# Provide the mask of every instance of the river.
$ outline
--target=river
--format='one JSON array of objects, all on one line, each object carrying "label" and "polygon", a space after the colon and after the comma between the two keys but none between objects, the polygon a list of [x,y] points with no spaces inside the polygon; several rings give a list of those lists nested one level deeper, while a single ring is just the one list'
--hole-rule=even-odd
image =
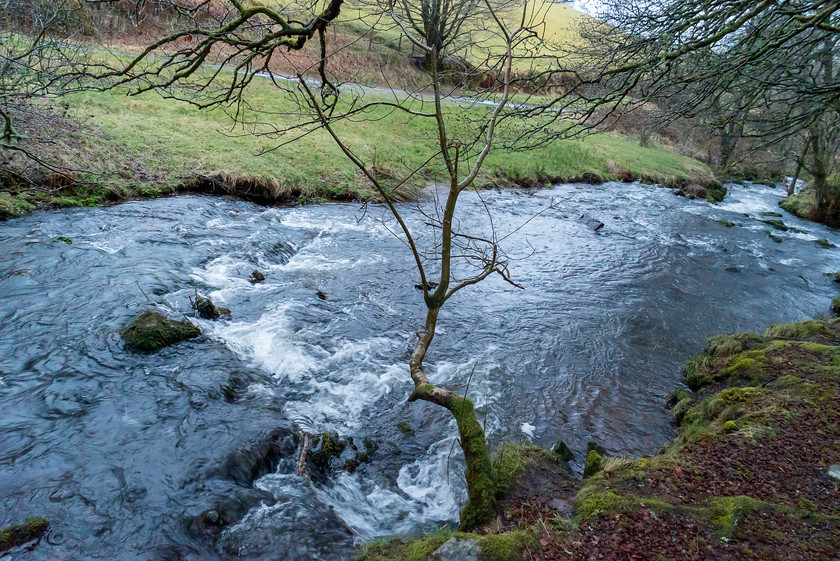
[{"label": "river", "polygon": [[[383,535],[424,532],[455,521],[464,493],[454,422],[444,410],[427,403],[405,404],[412,387],[406,363],[425,311],[410,256],[376,205],[330,204],[268,209],[246,202],[199,196],[185,196],[98,208],[41,212],[0,224],[0,528],[38,514],[52,522],[48,536],[30,552],[12,551],[11,559],[351,559],[354,543]],[[588,440],[594,440],[616,455],[649,454],[675,436],[664,406],[665,395],[680,385],[682,365],[715,333],[754,329],[824,314],[839,287],[822,273],[840,270],[840,251],[818,247],[814,239],[826,238],[840,246],[840,235],[828,228],[796,219],[776,206],[783,189],[734,184],[722,205],[686,200],[665,189],[610,182],[601,186],[560,185],[548,191],[505,190],[463,195],[459,210],[463,228],[481,231],[489,208],[510,257],[512,275],[525,291],[493,278],[461,292],[444,307],[437,338],[427,360],[431,380],[472,397],[492,443],[526,438],[546,447],[563,438],[581,461]],[[224,466],[277,429],[373,438],[379,448],[352,473],[341,469],[310,486],[294,473],[294,457],[284,457],[254,481],[235,481]],[[148,356],[126,350],[117,331],[141,310],[149,307],[196,322],[205,335]],[[239,504],[239,520],[208,539],[194,522],[222,500]],[[214,322],[193,318],[189,300],[198,292],[231,309],[233,319]],[[774,231],[782,243],[771,240],[761,212],[782,212],[784,224],[802,231]],[[247,277],[254,268],[264,271],[267,281],[252,286]],[[584,215],[606,224],[596,233],[580,217]],[[422,218],[403,205],[411,224],[418,227]],[[410,424],[414,436],[397,429],[401,421]]]}]

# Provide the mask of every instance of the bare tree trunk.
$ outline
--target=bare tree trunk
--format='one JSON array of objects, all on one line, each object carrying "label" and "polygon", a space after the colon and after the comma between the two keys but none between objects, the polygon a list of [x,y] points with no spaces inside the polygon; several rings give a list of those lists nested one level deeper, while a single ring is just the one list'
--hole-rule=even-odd
[{"label": "bare tree trunk", "polygon": [[812,177],[815,196],[816,210],[817,215],[820,219],[824,218],[832,201],[830,199],[827,187],[828,167],[828,151],[823,138],[819,131],[815,130],[811,136],[811,165],[809,170]]},{"label": "bare tree trunk", "polygon": [[795,194],[796,186],[806,157],[810,146],[810,139],[806,140],[802,155],[797,159],[797,165],[791,184],[788,186],[787,193],[788,196]]},{"label": "bare tree trunk", "polygon": [[496,513],[495,486],[492,468],[484,431],[475,414],[473,402],[465,397],[431,384],[425,374],[422,362],[434,337],[440,307],[429,307],[424,331],[418,334],[418,340],[410,360],[410,372],[416,387],[408,401],[424,400],[445,407],[451,412],[457,423],[459,434],[459,443],[464,454],[466,465],[466,477],[468,500],[460,514],[460,529],[465,530],[473,528],[490,520]]},{"label": "bare tree trunk", "polygon": [[716,165],[724,170],[730,163],[738,142],[743,134],[744,127],[741,115],[737,115],[736,121],[728,123],[722,128],[719,150],[716,159]]}]

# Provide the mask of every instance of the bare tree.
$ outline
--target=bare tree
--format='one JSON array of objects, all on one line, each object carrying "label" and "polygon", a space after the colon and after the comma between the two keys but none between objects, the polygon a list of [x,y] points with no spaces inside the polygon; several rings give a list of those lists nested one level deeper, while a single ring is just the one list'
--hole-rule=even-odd
[{"label": "bare tree", "polygon": [[586,22],[584,50],[578,54],[579,68],[573,70],[579,78],[576,101],[590,120],[620,115],[639,105],[653,103],[660,107],[665,120],[703,116],[710,127],[721,132],[720,162],[727,164],[739,138],[750,139],[753,149],[782,144],[793,146],[809,143],[808,153],[796,149],[795,159],[807,154],[802,163],[812,176],[819,210],[824,216],[837,213],[838,188],[829,182],[838,151],[837,123],[840,119],[840,67],[837,63],[840,34],[840,3],[824,0],[744,1],[712,0],[642,0],[632,1],[606,0],[598,22]]},{"label": "bare tree", "polygon": [[[387,16],[430,61],[428,89],[413,91],[387,91],[343,86],[332,79],[328,64],[330,52],[326,28],[339,17],[343,0],[299,4],[281,9],[229,0],[223,12],[211,13],[206,6],[184,7],[181,11],[188,25],[150,45],[125,65],[105,62],[87,69],[109,82],[109,87],[128,86],[132,94],[155,90],[201,107],[225,106],[249,132],[277,140],[273,149],[280,150],[313,133],[336,144],[378,193],[393,220],[394,231],[410,252],[419,277],[426,314],[408,365],[414,389],[407,401],[426,401],[448,409],[457,423],[460,445],[466,461],[467,502],[460,514],[461,528],[472,528],[495,516],[495,482],[484,430],[477,418],[473,400],[429,381],[424,362],[432,345],[443,306],[458,292],[495,274],[516,287],[508,271],[508,260],[495,229],[477,232],[462,230],[456,213],[460,195],[474,186],[487,158],[500,139],[519,139],[529,124],[511,119],[519,110],[510,107],[517,50],[538,41],[536,14],[542,13],[525,0],[512,27],[487,0],[482,1],[501,41],[499,49],[486,59],[486,71],[498,74],[498,89],[486,93],[483,99],[449,100],[438,65],[443,46],[437,39],[430,41],[418,34],[395,0],[388,5]],[[384,180],[373,161],[375,156],[345,141],[340,127],[349,120],[376,119],[387,113],[403,115],[406,120],[420,119],[433,121],[436,133],[424,166],[409,171],[397,185]],[[280,93],[297,101],[294,112],[257,111],[248,105],[247,86],[256,79],[271,79]],[[440,186],[433,211],[397,204],[404,181],[419,174],[430,178]],[[273,59],[289,49],[302,49],[316,36],[320,56],[315,68],[299,68],[294,80],[274,73]],[[419,233],[404,214],[418,211],[427,230]],[[298,14],[295,21],[281,15],[293,11]]]},{"label": "bare tree", "polygon": [[81,8],[80,2],[73,0],[61,0],[54,2],[31,0],[16,2],[6,0],[0,15],[2,22],[0,26],[0,150],[4,157],[0,164],[0,173],[25,183],[31,183],[32,179],[20,171],[24,166],[10,166],[10,160],[18,154],[38,168],[56,170],[58,165],[41,155],[39,148],[51,141],[49,137],[35,125],[42,120],[49,107],[36,106],[36,101],[55,97],[73,87],[73,81],[65,78],[80,60],[80,51],[71,41],[74,34],[70,24]]}]

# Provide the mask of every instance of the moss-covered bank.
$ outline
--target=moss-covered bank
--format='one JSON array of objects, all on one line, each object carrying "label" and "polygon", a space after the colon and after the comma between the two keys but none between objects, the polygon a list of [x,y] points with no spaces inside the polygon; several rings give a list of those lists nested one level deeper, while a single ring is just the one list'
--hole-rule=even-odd
[{"label": "moss-covered bank", "polygon": [[[685,368],[687,390],[676,391],[670,401],[679,431],[678,439],[655,455],[638,459],[603,458],[593,464],[583,482],[566,487],[571,504],[568,513],[555,499],[563,494],[539,462],[524,462],[516,478],[537,486],[537,500],[529,499],[528,506],[545,499],[542,507],[520,506],[500,514],[501,524],[481,529],[502,539],[530,536],[516,559],[543,560],[615,560],[640,559],[695,560],[836,560],[840,551],[840,425],[840,319],[823,319],[773,326],[761,334],[745,333],[711,338],[708,348]],[[417,539],[376,542],[360,552],[360,559],[370,561],[426,559],[450,534],[435,534]]]}]

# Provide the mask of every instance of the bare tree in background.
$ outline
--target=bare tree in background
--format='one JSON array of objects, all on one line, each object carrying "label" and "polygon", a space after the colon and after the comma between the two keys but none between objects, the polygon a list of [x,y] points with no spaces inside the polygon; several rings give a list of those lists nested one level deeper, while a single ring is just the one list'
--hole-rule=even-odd
[{"label": "bare tree in background", "polygon": [[655,103],[662,109],[665,120],[706,115],[712,128],[722,131],[720,160],[727,164],[738,138],[752,139],[754,148],[782,144],[808,146],[808,151],[795,150],[794,156],[812,176],[819,220],[835,221],[840,211],[840,186],[830,179],[837,167],[840,113],[840,70],[838,44],[840,37],[840,3],[826,0],[739,1],[717,0],[682,0],[630,1],[608,0],[602,3],[600,21],[586,23],[584,51],[578,53],[580,83],[576,98],[592,118],[619,115],[641,104]]},{"label": "bare tree in background", "polygon": [[[329,67],[330,52],[327,29],[341,14],[342,0],[270,7],[264,4],[228,0],[213,4],[183,5],[180,10],[186,24],[179,31],[162,37],[130,60],[103,57],[103,61],[85,70],[109,82],[109,87],[128,87],[131,95],[153,90],[200,107],[224,106],[251,133],[275,139],[275,150],[296,149],[295,142],[316,132],[316,142],[334,142],[374,188],[391,216],[396,233],[412,255],[427,312],[408,364],[414,388],[408,402],[427,401],[450,410],[457,424],[460,445],[465,457],[468,500],[461,513],[461,528],[472,528],[495,516],[495,481],[483,428],[477,418],[472,399],[430,382],[425,370],[425,359],[434,340],[441,310],[454,294],[495,274],[513,285],[498,234],[492,227],[485,231],[462,231],[456,213],[460,196],[474,185],[491,151],[500,139],[512,142],[533,126],[529,121],[516,120],[519,109],[510,107],[517,49],[530,52],[539,40],[537,10],[532,2],[522,2],[517,18],[504,18],[489,1],[483,0],[483,13],[489,15],[498,41],[496,50],[483,58],[484,71],[498,76],[498,87],[480,99],[450,100],[438,66],[444,45],[436,38],[431,41],[422,36],[404,13],[405,4],[394,0],[387,6],[387,16],[429,61],[428,87],[414,91],[367,89],[357,86],[344,87],[332,78]],[[410,120],[429,120],[435,124],[436,138],[430,139],[428,159],[422,167],[408,171],[401,182],[388,181],[380,172],[376,156],[344,140],[341,126],[351,120],[375,120],[387,114],[398,114]],[[417,175],[429,178],[441,185],[433,211],[398,204],[404,182]],[[255,109],[248,104],[247,86],[257,79],[271,79],[280,94],[295,101],[294,110]],[[321,52],[315,68],[299,68],[293,80],[274,71],[274,61],[286,51],[308,47],[311,40]],[[420,233],[403,214],[413,209],[422,213]]]},{"label": "bare tree in background", "polygon": [[[73,23],[83,5],[78,0],[61,0],[50,2],[35,0],[6,0],[0,3],[0,96],[0,176],[15,182],[34,185],[40,181],[36,172],[46,170],[54,172],[69,171],[61,164],[42,154],[43,148],[51,143],[53,131],[46,130],[56,118],[56,109],[46,102],[75,87],[76,82],[68,77],[83,61],[82,53],[73,41],[77,33]],[[13,166],[14,158],[23,162]]]}]

